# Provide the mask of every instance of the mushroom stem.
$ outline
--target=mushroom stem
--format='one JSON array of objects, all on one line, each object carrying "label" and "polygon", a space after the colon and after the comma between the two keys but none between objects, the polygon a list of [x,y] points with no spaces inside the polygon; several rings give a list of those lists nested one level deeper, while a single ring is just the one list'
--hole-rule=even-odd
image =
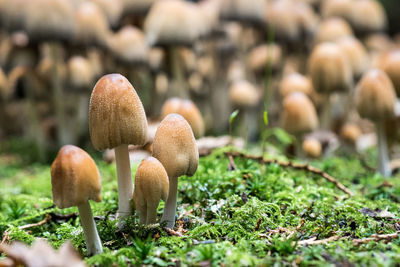
[{"label": "mushroom stem", "polygon": [[296,135],[295,148],[295,156],[299,158],[299,159],[303,159],[304,157],[302,145],[302,135]]},{"label": "mushroom stem", "polygon": [[326,130],[330,130],[331,124],[331,99],[329,94],[328,94],[324,97],[324,101],[325,100],[323,105],[321,114],[320,119],[321,129]]},{"label": "mushroom stem", "polygon": [[131,211],[131,206],[130,201],[133,194],[133,186],[131,174],[130,162],[129,158],[128,145],[123,144],[119,146],[114,149],[115,153],[116,163],[117,167],[118,185],[118,207],[117,216],[122,219],[130,215]]},{"label": "mushroom stem", "polygon": [[167,222],[166,226],[172,229],[174,226],[175,222],[175,218],[177,202],[177,196],[178,178],[176,177],[170,177],[169,182],[169,192],[167,200],[165,204],[163,215],[161,221],[162,222]]},{"label": "mushroom stem", "polygon": [[102,247],[101,243],[93,217],[90,205],[88,200],[78,206],[79,214],[81,223],[85,237],[87,248],[87,255],[90,256],[102,253]]},{"label": "mushroom stem", "polygon": [[376,123],[378,142],[378,157],[379,171],[384,177],[388,177],[391,175],[391,171],[389,163],[388,150],[385,131],[384,130],[384,121],[381,120]]}]

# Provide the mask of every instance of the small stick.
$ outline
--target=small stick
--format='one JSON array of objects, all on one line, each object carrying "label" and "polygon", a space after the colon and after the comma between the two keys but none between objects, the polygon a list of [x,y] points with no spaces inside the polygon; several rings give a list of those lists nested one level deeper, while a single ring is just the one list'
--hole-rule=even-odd
[{"label": "small stick", "polygon": [[51,216],[48,214],[46,214],[45,218],[42,220],[36,223],[29,224],[18,227],[21,231],[22,230],[34,227],[40,226],[45,224],[49,221],[51,220]]},{"label": "small stick", "polygon": [[398,238],[400,232],[394,232],[396,233],[388,234],[384,234],[380,235],[374,234],[369,238],[359,239],[353,239],[352,241],[355,246],[362,245],[360,244],[365,244],[372,241],[383,241],[381,240],[387,241],[391,241],[394,239]]},{"label": "small stick", "polygon": [[290,161],[286,162],[281,162],[277,160],[273,159],[265,159],[264,157],[260,156],[255,156],[246,154],[239,152],[226,152],[224,153],[228,156],[236,157],[240,157],[254,160],[264,164],[272,164],[274,163],[280,165],[278,166],[286,167],[290,167],[295,169],[304,170],[312,173],[321,176],[330,182],[334,184],[338,188],[350,196],[350,198],[354,194],[342,184],[333,177],[327,173],[319,169],[314,167],[307,164],[302,164],[294,163]]},{"label": "small stick", "polygon": [[258,231],[262,220],[263,219],[259,218],[254,229],[254,231]]},{"label": "small stick", "polygon": [[314,237],[310,239],[298,241],[298,243],[297,244],[301,246],[314,245],[324,244],[332,241],[336,241],[340,239],[344,239],[347,237],[342,237],[338,235],[337,235],[324,239],[320,240],[316,240],[315,241],[316,237]]},{"label": "small stick", "polygon": [[165,227],[163,227],[164,231],[168,234],[174,236],[183,237],[183,235],[179,232],[173,230],[173,229]]}]

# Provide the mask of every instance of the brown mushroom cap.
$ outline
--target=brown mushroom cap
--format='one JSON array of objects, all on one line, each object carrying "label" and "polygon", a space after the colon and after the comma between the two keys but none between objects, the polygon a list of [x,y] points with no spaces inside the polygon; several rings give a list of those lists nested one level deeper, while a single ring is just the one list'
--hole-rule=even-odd
[{"label": "brown mushroom cap", "polygon": [[196,172],[198,164],[199,156],[197,145],[191,128],[187,121],[180,115],[176,114],[169,114],[163,119],[158,128],[154,138],[153,149],[153,156],[159,160],[163,165],[167,172],[169,177],[177,177],[184,175],[192,176]]},{"label": "brown mushroom cap", "polygon": [[305,94],[310,97],[313,91],[312,84],[311,80],[308,78],[298,73],[292,73],[290,74],[285,76],[281,82],[279,89],[280,94],[282,98],[283,98],[289,95],[294,92],[301,92]]},{"label": "brown mushroom cap", "polygon": [[358,139],[361,135],[362,133],[360,127],[355,124],[349,123],[343,126],[340,133],[341,137],[344,141],[355,145]]},{"label": "brown mushroom cap", "polygon": [[338,45],[334,43],[321,43],[314,48],[309,60],[308,70],[315,90],[320,93],[330,93],[336,91],[347,91],[351,88],[352,82],[352,73],[350,64],[345,55]]},{"label": "brown mushroom cap", "polygon": [[53,200],[58,208],[66,208],[79,205],[90,199],[100,203],[101,199],[101,186],[100,175],[96,165],[92,158],[84,150],[72,145],[64,145],[59,151],[56,158],[52,164],[51,171],[51,177]]},{"label": "brown mushroom cap", "polygon": [[58,0],[38,0],[34,1],[27,1],[26,6],[22,7],[22,8],[27,10],[26,21],[26,30],[30,38],[37,41],[48,40],[70,40],[76,32],[76,22],[74,18],[74,10],[70,1]]},{"label": "brown mushroom cap", "polygon": [[147,203],[156,203],[158,204],[160,200],[166,201],[168,197],[169,187],[169,181],[167,173],[160,161],[153,157],[149,157],[142,160],[136,172],[135,177],[135,189],[133,197],[135,204],[136,209],[143,210],[147,205]]},{"label": "brown mushroom cap", "polygon": [[144,29],[149,45],[190,45],[200,36],[200,30],[198,26],[200,16],[196,12],[192,3],[176,0],[170,0],[166,1],[158,1],[153,4],[145,20]]},{"label": "brown mushroom cap", "polygon": [[248,82],[244,80],[239,80],[237,81],[236,81],[230,86],[229,91],[230,98],[232,102],[235,106],[242,107],[253,107],[257,105],[259,103],[261,95],[258,88],[255,87],[255,86]]},{"label": "brown mushroom cap", "polygon": [[139,29],[135,27],[131,26],[125,26],[110,38],[109,47],[113,54],[120,60],[124,62],[135,64],[142,64],[146,62],[148,57],[148,47],[143,32]]},{"label": "brown mushroom cap", "polygon": [[327,42],[332,42],[346,36],[352,36],[353,32],[350,26],[344,19],[337,17],[333,17],[325,20],[320,24],[315,38],[316,39],[316,43]]},{"label": "brown mushroom cap", "polygon": [[321,4],[321,11],[322,15],[324,18],[329,17],[341,17],[345,19],[349,19],[350,17],[351,11],[353,4],[354,0],[323,0]]},{"label": "brown mushroom cap", "polygon": [[321,144],[317,139],[313,138],[307,138],[303,141],[302,148],[303,150],[308,157],[317,158],[321,156],[322,148]]},{"label": "brown mushroom cap", "polygon": [[103,11],[110,25],[115,26],[117,25],[121,16],[123,8],[123,5],[122,0],[90,0],[93,2],[97,4],[99,8]]},{"label": "brown mushroom cap", "polygon": [[94,75],[91,63],[85,58],[81,56],[74,56],[69,59],[68,63],[68,69],[70,82],[72,86],[79,88],[86,87],[91,87],[94,79]]},{"label": "brown mushroom cap", "polygon": [[201,114],[199,110],[195,104],[191,100],[187,100],[176,98],[171,98],[165,102],[162,108],[162,113],[161,117],[164,118],[169,114],[176,113],[180,115],[188,122],[191,127],[196,138],[202,137],[204,134],[205,128],[203,119]]},{"label": "brown mushroom cap", "polygon": [[80,44],[89,45],[106,46],[106,42],[109,37],[110,33],[109,25],[107,19],[105,15],[102,11],[95,3],[91,2],[82,2],[76,11],[77,33],[74,40]]},{"label": "brown mushroom cap", "polygon": [[110,149],[118,146],[124,144],[142,145],[146,143],[147,129],[147,120],[143,106],[135,90],[129,81],[123,76],[119,74],[109,74],[102,77],[96,84],[91,94],[89,113],[89,127],[91,140],[94,147],[98,150]]},{"label": "brown mushroom cap", "polygon": [[254,48],[248,53],[247,63],[250,69],[255,72],[260,72],[265,73],[265,69],[267,64],[271,64],[270,65],[272,69],[277,69],[281,65],[282,57],[282,51],[279,45],[275,44],[268,45],[267,44],[261,45]]},{"label": "brown mushroom cap", "polygon": [[294,135],[303,134],[310,131],[314,130],[318,125],[318,119],[315,108],[310,99],[304,94],[300,92],[295,92],[285,97],[283,102],[282,125],[285,130]]},{"label": "brown mushroom cap", "polygon": [[394,86],[398,96],[399,94],[400,96],[400,49],[396,49],[386,54],[383,61],[383,69],[390,78]]},{"label": "brown mushroom cap", "polygon": [[396,99],[396,94],[392,82],[386,73],[378,69],[373,69],[365,73],[356,88],[355,95],[355,99],[357,111],[363,117],[375,121],[386,119],[394,116],[394,107]]},{"label": "brown mushroom cap", "polygon": [[355,30],[361,32],[370,32],[381,31],[385,29],[387,21],[386,15],[384,9],[379,1],[371,0],[359,0],[354,2],[351,11],[351,15],[350,20]]},{"label": "brown mushroom cap", "polygon": [[353,76],[357,77],[361,76],[364,72],[369,66],[369,61],[368,54],[364,46],[359,40],[352,36],[348,36],[342,38],[337,41],[338,44],[342,50],[346,55],[352,67]]}]

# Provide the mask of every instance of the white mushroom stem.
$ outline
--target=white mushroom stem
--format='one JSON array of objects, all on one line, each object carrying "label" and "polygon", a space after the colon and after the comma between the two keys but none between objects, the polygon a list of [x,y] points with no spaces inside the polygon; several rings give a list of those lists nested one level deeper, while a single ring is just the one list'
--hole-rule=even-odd
[{"label": "white mushroom stem", "polygon": [[380,121],[376,123],[378,142],[378,160],[379,172],[385,177],[389,177],[391,174],[390,164],[389,163],[388,150],[385,131],[384,128],[384,121]]},{"label": "white mushroom stem", "polygon": [[117,216],[122,219],[125,218],[131,214],[131,200],[133,193],[133,186],[131,174],[131,170],[129,156],[128,145],[123,144],[119,146],[114,149],[115,153],[116,163],[117,167],[118,185],[118,209]]},{"label": "white mushroom stem", "polygon": [[170,177],[169,182],[169,192],[167,200],[165,204],[163,215],[161,221],[162,222],[167,222],[166,226],[172,229],[174,226],[175,222],[175,218],[177,202],[177,194],[178,178],[176,177]]},{"label": "white mushroom stem", "polygon": [[89,202],[85,201],[84,203],[78,206],[80,219],[83,230],[85,237],[87,248],[87,255],[90,256],[102,253],[102,247],[100,239],[97,230],[92,213]]}]

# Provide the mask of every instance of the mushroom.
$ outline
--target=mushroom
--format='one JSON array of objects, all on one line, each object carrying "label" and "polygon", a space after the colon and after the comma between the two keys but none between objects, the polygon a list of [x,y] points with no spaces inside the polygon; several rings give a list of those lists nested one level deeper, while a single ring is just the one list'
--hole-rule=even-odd
[{"label": "mushroom", "polygon": [[84,150],[72,145],[64,145],[59,151],[56,158],[53,162],[51,168],[51,177],[53,200],[58,208],[62,209],[77,206],[87,246],[87,252],[88,256],[102,253],[102,246],[93,217],[91,209],[88,200],[93,200],[97,202],[101,202],[101,183],[99,171],[94,161]]},{"label": "mushroom", "polygon": [[230,99],[234,107],[238,108],[242,111],[240,116],[242,116],[242,121],[240,126],[240,130],[242,137],[248,136],[247,140],[248,139],[252,139],[256,136],[257,130],[257,107],[260,102],[261,98],[261,90],[249,82],[245,80],[239,80],[234,82],[233,82],[229,89]]},{"label": "mushroom", "polygon": [[385,55],[382,63],[383,67],[382,69],[383,69],[390,78],[395,88],[397,95],[400,95],[400,49],[396,49],[389,52]]},{"label": "mushroom", "polygon": [[307,138],[303,141],[302,148],[304,152],[305,152],[306,156],[313,158],[317,158],[321,156],[322,151],[322,147],[320,142],[315,138]]},{"label": "mushroom", "polygon": [[373,0],[358,0],[353,2],[351,10],[350,19],[352,25],[355,31],[359,34],[364,34],[373,32],[382,31],[386,28],[387,20],[386,15],[384,9],[382,5],[379,1]]},{"label": "mushroom", "polygon": [[355,97],[355,102],[358,113],[363,117],[371,120],[375,123],[378,137],[378,162],[379,172],[385,177],[390,176],[391,172],[389,164],[388,152],[385,132],[384,127],[385,120],[394,116],[394,110],[396,95],[394,87],[388,75],[382,71],[377,69],[372,69],[365,73],[356,88]]},{"label": "mushroom", "polygon": [[303,134],[311,131],[317,128],[318,124],[318,120],[314,106],[309,98],[304,94],[300,92],[295,92],[284,98],[283,105],[283,111],[281,119],[283,129],[295,136],[297,140],[296,153],[299,157],[302,153],[301,152],[301,141]]},{"label": "mushroom", "polygon": [[356,150],[357,141],[360,137],[362,134],[362,132],[360,128],[357,124],[353,123],[346,123],[341,129],[340,134],[342,141],[343,141],[345,150],[352,151]]},{"label": "mushroom", "polygon": [[301,92],[305,94],[310,97],[312,96],[313,90],[312,83],[310,79],[298,73],[293,73],[286,75],[281,82],[279,88],[279,92],[282,98],[284,98],[294,92]]},{"label": "mushroom", "polygon": [[171,98],[165,102],[162,108],[161,119],[165,118],[169,114],[176,113],[180,115],[188,122],[191,127],[194,134],[195,138],[201,138],[204,134],[205,128],[203,118],[199,110],[195,104],[190,100],[183,99],[177,98]]},{"label": "mushroom", "polygon": [[177,201],[177,195],[178,177],[184,175],[192,176],[196,172],[198,164],[199,156],[197,145],[191,128],[187,121],[180,114],[169,114],[161,122],[155,134],[153,146],[153,156],[161,162],[167,172],[169,180],[169,191],[167,200],[161,222],[166,222],[168,228],[173,228],[175,223],[175,217]]},{"label": "mushroom", "polygon": [[331,17],[341,17],[347,20],[350,18],[351,11],[354,0],[324,0],[326,1],[321,1],[321,13],[324,18]]},{"label": "mushroom", "polygon": [[114,148],[116,160],[118,179],[118,193],[119,197],[118,202],[118,215],[122,218],[128,216],[131,212],[130,200],[133,193],[133,188],[128,149],[128,144],[139,145],[144,145],[146,141],[147,131],[147,120],[143,106],[135,90],[129,81],[123,76],[119,74],[109,74],[102,77],[96,84],[91,95],[89,111],[89,128],[91,141],[95,149],[102,150]]},{"label": "mushroom", "polygon": [[352,68],[352,72],[355,80],[359,79],[364,72],[368,69],[369,65],[369,57],[365,47],[363,45],[358,39],[352,36],[348,36],[342,38],[337,41],[337,43],[346,55],[350,63]]},{"label": "mushroom", "polygon": [[315,37],[315,42],[317,43],[328,42],[333,42],[343,37],[350,36],[354,35],[353,34],[351,27],[344,19],[336,17],[332,17],[325,20],[320,24]]},{"label": "mushroom", "polygon": [[167,201],[169,188],[169,184],[167,172],[161,163],[155,157],[149,157],[142,160],[135,174],[135,187],[133,197],[136,209],[139,211],[141,224],[155,224],[157,215],[156,213],[160,200]]},{"label": "mushroom", "polygon": [[331,101],[330,97],[333,92],[349,92],[353,83],[351,66],[344,53],[337,44],[328,42],[326,43],[322,43],[316,46],[313,50],[310,57],[308,67],[308,71],[312,80],[314,90],[319,93],[323,94],[325,98],[325,104],[322,109],[320,117],[321,128],[327,131],[330,127],[331,115]]}]

